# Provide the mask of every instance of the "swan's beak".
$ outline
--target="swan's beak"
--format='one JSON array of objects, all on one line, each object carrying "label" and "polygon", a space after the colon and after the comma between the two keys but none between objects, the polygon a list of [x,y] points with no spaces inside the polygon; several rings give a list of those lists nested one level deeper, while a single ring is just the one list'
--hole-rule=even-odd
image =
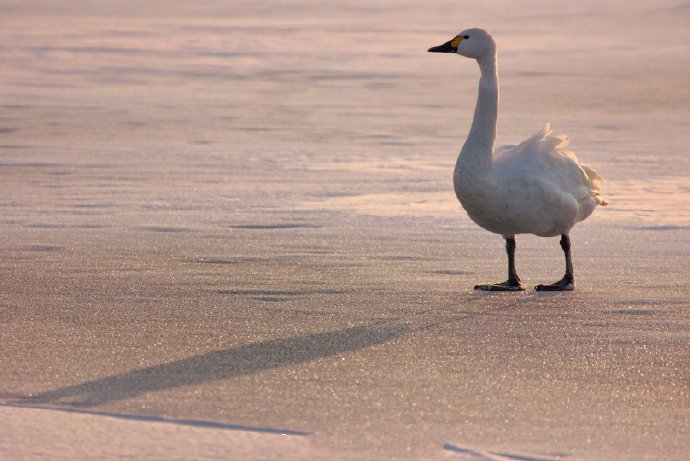
[{"label": "swan's beak", "polygon": [[427,52],[444,53],[456,53],[457,51],[457,46],[452,46],[455,39],[447,42],[441,45],[434,47],[429,48]]}]

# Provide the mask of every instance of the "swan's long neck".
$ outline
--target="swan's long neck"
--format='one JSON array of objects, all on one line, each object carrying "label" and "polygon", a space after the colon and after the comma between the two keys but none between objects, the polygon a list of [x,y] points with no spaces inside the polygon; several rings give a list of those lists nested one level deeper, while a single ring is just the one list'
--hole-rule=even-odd
[{"label": "swan's long neck", "polygon": [[478,98],[470,131],[466,141],[461,150],[456,167],[456,175],[463,169],[470,169],[477,173],[488,173],[491,168],[492,155],[494,150],[496,135],[498,100],[498,84],[496,55],[486,58],[478,59],[481,74],[479,85]]}]

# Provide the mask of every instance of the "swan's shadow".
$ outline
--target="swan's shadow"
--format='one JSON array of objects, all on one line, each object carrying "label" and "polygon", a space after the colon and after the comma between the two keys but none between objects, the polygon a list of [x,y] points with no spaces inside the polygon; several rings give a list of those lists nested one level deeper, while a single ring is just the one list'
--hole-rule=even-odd
[{"label": "swan's shadow", "polygon": [[253,343],[178,360],[40,393],[20,399],[17,404],[57,404],[83,408],[96,406],[132,398],[142,394],[185,386],[196,385],[211,381],[231,378],[302,363],[387,342],[408,333],[409,329],[403,326],[377,324],[349,328],[337,331]]}]

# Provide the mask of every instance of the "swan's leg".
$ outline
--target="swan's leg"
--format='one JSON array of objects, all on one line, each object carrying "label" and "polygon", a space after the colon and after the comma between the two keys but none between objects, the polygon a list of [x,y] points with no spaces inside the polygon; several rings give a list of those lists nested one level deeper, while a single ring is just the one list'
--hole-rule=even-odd
[{"label": "swan's leg", "polygon": [[508,258],[508,280],[505,282],[494,284],[475,285],[475,290],[492,291],[524,291],[525,287],[522,285],[521,281],[516,272],[515,267],[515,251],[516,245],[514,237],[506,238],[506,250]]},{"label": "swan's leg", "polygon": [[566,269],[565,275],[561,280],[549,285],[540,284],[534,288],[538,291],[573,291],[575,285],[574,275],[571,254],[571,246],[569,236],[563,233],[560,243],[565,255]]}]

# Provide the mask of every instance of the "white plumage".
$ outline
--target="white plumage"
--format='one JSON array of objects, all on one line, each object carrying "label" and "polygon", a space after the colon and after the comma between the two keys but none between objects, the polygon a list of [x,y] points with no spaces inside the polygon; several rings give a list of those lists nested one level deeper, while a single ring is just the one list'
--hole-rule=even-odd
[{"label": "white plumage", "polygon": [[463,169],[454,174],[456,194],[473,221],[484,228],[507,237],[525,233],[548,237],[566,234],[576,223],[585,219],[593,212],[597,204],[606,204],[599,194],[599,185],[603,179],[598,173],[586,165],[580,164],[572,152],[565,150],[569,139],[564,136],[553,136],[548,123],[540,132],[516,146],[502,146],[494,152],[491,168],[487,176],[464,174]]},{"label": "white plumage", "polygon": [[548,124],[536,134],[518,145],[494,148],[495,143],[498,102],[498,83],[495,42],[487,32],[481,29],[470,29],[462,32],[449,42],[428,51],[435,52],[455,53],[478,60],[481,72],[478,97],[470,133],[460,152],[454,174],[454,183],[456,195],[471,219],[480,226],[505,238],[509,262],[509,281],[499,284],[479,285],[474,288],[485,290],[525,290],[514,268],[515,235],[526,233],[547,237],[562,235],[561,244],[566,256],[566,274],[560,281],[549,285],[537,285],[538,290],[572,290],[575,284],[570,255],[569,231],[578,222],[587,218],[598,205],[607,205],[599,193],[603,178],[589,166],[579,163],[574,154],[566,149],[568,137],[553,135]]}]

